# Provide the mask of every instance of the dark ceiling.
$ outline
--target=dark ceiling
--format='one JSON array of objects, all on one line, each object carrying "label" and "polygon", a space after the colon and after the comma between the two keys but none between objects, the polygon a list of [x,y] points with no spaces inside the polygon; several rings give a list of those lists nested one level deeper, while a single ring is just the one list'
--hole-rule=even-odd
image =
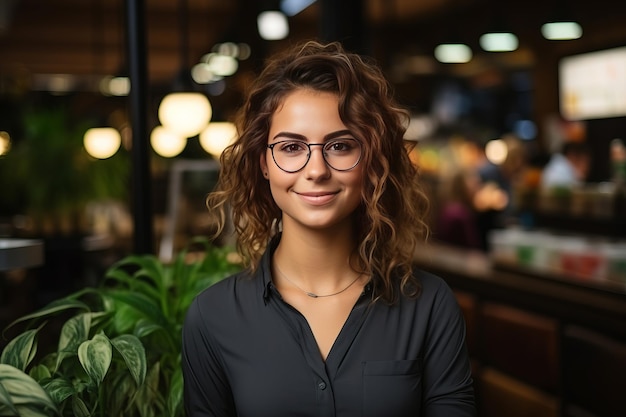
[{"label": "dark ceiling", "polygon": [[[124,65],[124,51],[126,2],[122,0],[1,0],[0,5],[0,48],[2,55],[0,69],[4,75],[17,71],[25,71],[32,74],[93,74],[118,72]],[[188,65],[208,51],[215,43],[228,40],[260,44],[254,22],[263,2],[251,0],[145,0],[145,27],[150,79],[156,82],[172,77],[181,68],[181,15],[185,22],[188,39]],[[365,8],[364,19],[375,25],[408,21],[413,17],[438,11],[450,2],[445,0],[393,1],[366,0],[358,2]],[[320,29],[321,5],[317,2],[290,20],[290,40],[318,36]],[[275,43],[264,48],[279,47],[280,41]],[[457,1],[453,3],[478,3],[474,1]]]},{"label": "dark ceiling", "polygon": [[[319,0],[297,15],[290,18],[290,36],[286,40],[269,42],[261,40],[256,31],[256,16],[261,8],[279,1],[233,0],[144,0],[148,76],[150,85],[168,85],[183,67],[190,67],[217,43],[226,41],[245,42],[252,46],[251,65],[259,65],[267,54],[297,40],[328,35],[322,23],[335,13],[339,15],[338,27],[357,28],[354,37],[366,52],[378,58],[395,82],[401,83],[430,74],[445,72],[467,77],[480,76],[495,69],[518,68],[534,69],[547,59],[552,62],[556,57],[626,44],[626,2],[610,0],[574,0],[567,2],[559,0],[512,0],[508,2],[489,0]],[[118,74],[125,71],[126,0],[0,0],[0,95],[14,89],[37,89],[36,80],[51,74],[71,74],[88,79],[105,74]],[[556,12],[570,13],[583,25],[584,35],[580,40],[555,43],[542,39],[539,30],[541,24]],[[519,35],[520,47],[516,52],[501,54],[480,53],[477,38],[497,20]],[[475,56],[468,65],[439,65],[432,58],[433,47],[439,42],[454,34],[474,48]],[[181,53],[183,24],[188,38],[188,49]],[[360,20],[360,26],[350,25],[353,20]],[[361,12],[349,8],[360,4]],[[181,5],[186,5],[186,12],[181,14]]]}]

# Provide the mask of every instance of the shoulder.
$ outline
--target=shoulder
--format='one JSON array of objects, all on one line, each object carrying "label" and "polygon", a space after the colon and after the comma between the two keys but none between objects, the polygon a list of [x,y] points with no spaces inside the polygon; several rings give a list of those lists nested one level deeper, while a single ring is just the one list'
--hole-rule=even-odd
[{"label": "shoulder", "polygon": [[443,291],[445,292],[450,291],[450,288],[444,279],[438,275],[432,273],[418,268],[413,268],[413,274],[414,278],[422,285],[423,292],[436,292]]},{"label": "shoulder", "polygon": [[458,308],[456,298],[451,288],[442,277],[421,269],[414,268],[413,272],[413,276],[420,286],[420,292],[418,296],[413,298],[403,297],[401,302],[410,304],[421,310],[430,310],[451,307],[453,310]]},{"label": "shoulder", "polygon": [[[250,301],[258,294],[258,283],[255,277],[251,275],[246,271],[241,271],[222,280],[205,289],[198,294],[193,301],[187,313],[186,326],[201,325],[209,325],[215,321],[220,322],[219,318],[232,317],[238,306]],[[258,297],[263,297],[260,293]]]}]

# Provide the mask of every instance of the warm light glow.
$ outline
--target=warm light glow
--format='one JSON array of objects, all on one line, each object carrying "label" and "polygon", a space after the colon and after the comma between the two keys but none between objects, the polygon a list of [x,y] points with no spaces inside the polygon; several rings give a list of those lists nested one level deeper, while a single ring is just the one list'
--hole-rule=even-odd
[{"label": "warm light glow", "polygon": [[158,112],[160,123],[170,131],[179,135],[185,138],[196,136],[210,121],[212,114],[212,109],[208,98],[203,94],[195,92],[178,92],[167,95],[161,102]]},{"label": "warm light glow", "polygon": [[541,31],[544,37],[549,40],[571,40],[580,38],[582,35],[582,28],[578,23],[574,22],[552,22],[542,25]]},{"label": "warm light glow", "polygon": [[7,131],[0,131],[0,156],[6,155],[9,152],[11,143],[10,136]]},{"label": "warm light glow", "polygon": [[508,148],[506,144],[503,140],[499,139],[489,141],[486,145],[485,150],[485,154],[488,160],[494,164],[499,165],[503,163],[506,159],[508,154]]},{"label": "warm light glow", "polygon": [[435,56],[438,61],[444,63],[465,63],[469,62],[472,58],[472,51],[467,45],[463,44],[439,44],[435,49]]},{"label": "warm light glow", "polygon": [[84,146],[88,154],[93,157],[99,159],[106,159],[114,155],[120,147],[121,143],[121,135],[115,128],[109,127],[104,127],[102,128],[92,128],[87,130],[84,135]]},{"label": "warm light glow", "polygon": [[151,145],[156,153],[163,157],[170,158],[179,155],[184,149],[187,143],[187,138],[177,134],[169,130],[162,126],[157,126],[152,130],[150,138]]},{"label": "warm light glow", "polygon": [[265,40],[280,40],[286,38],[289,33],[289,25],[286,17],[282,12],[276,11],[266,11],[260,13],[257,18],[257,25],[260,36]]},{"label": "warm light glow", "polygon": [[102,93],[109,95],[121,97],[122,96],[128,96],[130,89],[130,79],[127,77],[114,77],[110,76],[103,79],[100,88]]},{"label": "warm light glow", "polygon": [[228,76],[233,75],[237,71],[238,67],[238,63],[236,59],[232,56],[217,54],[215,54],[209,59],[208,64],[210,68],[213,73],[219,76]]},{"label": "warm light glow", "polygon": [[215,157],[218,158],[226,147],[232,143],[237,139],[237,130],[234,124],[229,122],[212,122],[201,132],[199,138],[202,148]]},{"label": "warm light glow", "polygon": [[198,63],[192,67],[191,72],[192,79],[198,84],[207,84],[217,81],[222,78],[219,77],[211,71],[211,69],[209,65],[205,63]]},{"label": "warm light glow", "polygon": [[492,33],[486,33],[481,36],[479,40],[480,45],[485,51],[492,52],[507,52],[516,50],[518,47],[518,39],[515,35],[511,33],[501,32],[496,32]]}]

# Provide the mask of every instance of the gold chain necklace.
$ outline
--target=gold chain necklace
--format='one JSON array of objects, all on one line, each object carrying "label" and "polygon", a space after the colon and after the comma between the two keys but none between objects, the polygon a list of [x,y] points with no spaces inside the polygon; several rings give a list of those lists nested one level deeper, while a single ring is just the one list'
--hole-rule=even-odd
[{"label": "gold chain necklace", "polygon": [[280,269],[276,263],[273,263],[277,271],[284,278],[298,289],[303,292],[308,296],[312,298],[321,298],[334,296],[342,293],[349,289],[363,274],[359,274],[352,282],[350,282],[347,286],[341,290],[334,293],[322,295],[317,294],[307,291],[302,288],[297,284],[286,276]]}]

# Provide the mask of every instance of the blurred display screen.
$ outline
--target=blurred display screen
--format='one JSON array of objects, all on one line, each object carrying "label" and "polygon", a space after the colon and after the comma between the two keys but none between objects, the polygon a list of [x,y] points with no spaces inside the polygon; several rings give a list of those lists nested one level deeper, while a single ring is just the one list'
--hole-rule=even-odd
[{"label": "blurred display screen", "polygon": [[581,120],[606,118],[626,116],[626,47],[610,49],[565,57],[559,63],[559,83],[560,109],[563,117],[569,120]]}]

